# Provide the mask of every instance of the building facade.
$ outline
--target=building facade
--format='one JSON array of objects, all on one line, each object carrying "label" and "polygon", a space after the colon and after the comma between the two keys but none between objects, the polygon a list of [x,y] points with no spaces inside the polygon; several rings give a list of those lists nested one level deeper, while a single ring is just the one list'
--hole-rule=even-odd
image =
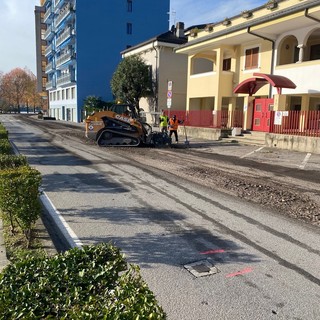
[{"label": "building facade", "polygon": [[[239,111],[243,114],[242,128],[249,130],[268,131],[269,122],[268,113],[273,110],[320,110],[320,82],[314,80],[315,75],[320,73],[320,4],[318,0],[280,0],[268,1],[265,5],[249,10],[245,10],[238,15],[207,26],[203,29],[190,30],[188,42],[176,49],[177,53],[186,54],[188,58],[187,110],[211,110],[213,115],[218,111],[225,110],[230,112]],[[260,104],[264,99],[265,105]]]},{"label": "building facade", "polygon": [[44,12],[43,21],[47,27],[43,36],[46,43],[46,48],[44,54],[46,58],[46,71],[47,81],[46,88],[48,92],[50,116],[62,120],[78,122],[82,121],[82,108],[86,97],[95,96],[107,101],[113,101],[110,85],[111,78],[121,58],[121,51],[138,43],[168,28],[168,22],[169,0],[160,1],[152,0],[112,0],[108,1],[98,0],[85,1],[81,0],[45,0],[43,4]]},{"label": "building facade", "polygon": [[43,6],[44,0],[40,1],[41,6],[36,6],[34,11],[35,15],[35,28],[36,50],[36,64],[37,64],[36,68],[37,74],[36,73],[37,79],[37,92],[41,94],[42,100],[41,107],[44,112],[47,112],[48,108],[48,97],[47,93],[46,88],[47,77],[45,72],[46,64],[46,59],[44,54],[46,47],[46,42],[44,39],[44,34],[46,29],[46,25],[43,22],[45,10]]},{"label": "building facade", "polygon": [[[149,98],[140,98],[140,106],[147,114],[160,113],[160,110],[164,110],[172,108],[176,110],[185,110],[187,82],[187,65],[188,61],[186,55],[176,54],[173,49],[187,42],[187,38],[184,34],[184,24],[179,22],[168,31],[136,45],[122,52],[122,57],[127,57],[131,55],[139,55],[150,68],[153,87],[153,96]],[[147,121],[154,122],[149,117],[147,117]]]}]

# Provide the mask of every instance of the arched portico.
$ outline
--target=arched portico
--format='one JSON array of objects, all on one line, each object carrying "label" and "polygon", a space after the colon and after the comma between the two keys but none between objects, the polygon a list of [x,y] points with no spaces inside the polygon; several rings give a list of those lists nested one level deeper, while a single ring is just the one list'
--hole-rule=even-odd
[{"label": "arched portico", "polygon": [[233,91],[235,93],[243,93],[248,94],[251,96],[256,93],[259,89],[265,85],[269,84],[276,88],[278,94],[281,94],[281,90],[282,88],[286,88],[295,89],[296,85],[289,79],[283,76],[267,74],[259,73],[253,73],[254,77],[247,79],[243,81],[239,84],[236,87]]},{"label": "arched portico", "polygon": [[[296,85],[289,79],[283,76],[277,75],[258,73],[253,73],[253,77],[245,80],[238,84],[232,92],[237,93],[247,94],[251,97],[261,88],[266,85],[269,84],[277,89],[277,92],[280,96],[282,88],[286,88],[295,89]],[[270,123],[270,111],[272,111],[274,107],[274,100],[270,97],[267,99],[255,99],[249,104],[244,116],[244,127],[246,128],[250,127],[252,130],[261,131],[268,131]]]}]

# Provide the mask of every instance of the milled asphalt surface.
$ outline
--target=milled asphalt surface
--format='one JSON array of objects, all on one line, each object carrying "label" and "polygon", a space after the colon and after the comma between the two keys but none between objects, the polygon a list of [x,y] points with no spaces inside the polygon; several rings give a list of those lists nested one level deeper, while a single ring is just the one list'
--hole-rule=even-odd
[{"label": "milled asphalt surface", "polygon": [[[262,308],[270,308],[272,305],[273,311],[269,319],[276,317],[281,319],[280,314],[282,306],[281,303],[284,300],[289,303],[283,308],[290,314],[289,310],[294,308],[293,301],[297,301],[294,296],[303,296],[310,300],[310,304],[317,305],[316,295],[312,295],[312,299],[299,290],[298,293],[292,291],[292,298],[290,290],[286,290],[286,287],[282,286],[283,291],[277,291],[277,293],[269,297],[271,303],[266,300],[266,296],[261,297],[264,302],[258,309],[250,307],[252,301],[256,307],[255,297],[259,297],[259,292],[255,291],[256,296],[252,296],[252,289],[254,285],[258,284],[257,288],[261,288],[262,292],[274,292],[278,283],[283,282],[285,278],[294,279],[289,274],[289,270],[282,270],[281,276],[271,281],[265,281],[265,277],[269,279],[271,267],[275,265],[270,259],[273,258],[282,257],[282,253],[279,253],[275,250],[285,251],[285,257],[291,253],[286,248],[287,239],[282,239],[278,242],[278,234],[282,229],[280,227],[276,237],[277,242],[273,243],[273,238],[271,234],[270,245],[271,249],[267,252],[269,256],[261,255],[267,260],[259,265],[259,272],[252,275],[255,281],[251,283],[249,277],[244,287],[240,282],[235,284],[236,280],[231,283],[233,278],[234,272],[238,270],[245,271],[244,264],[236,264],[231,251],[225,255],[228,260],[228,265],[218,264],[220,272],[216,277],[203,278],[196,281],[191,277],[185,276],[186,281],[180,283],[187,285],[182,287],[179,293],[183,302],[183,309],[179,301],[167,299],[168,295],[160,296],[166,303],[168,310],[176,309],[182,312],[187,309],[187,305],[193,306],[198,302],[199,307],[196,312],[210,310],[213,304],[218,305],[230,301],[233,307],[228,310],[228,303],[227,306],[228,314],[230,319],[236,319],[235,313],[242,309],[247,314],[251,312],[247,319],[268,319],[265,317],[259,317],[259,310],[262,311]],[[128,248],[133,245],[132,255],[129,257],[134,261],[143,261],[145,268],[145,275],[149,276],[150,286],[155,286],[158,281],[158,274],[164,281],[167,292],[178,292],[180,287],[178,281],[172,281],[173,278],[183,275],[181,267],[185,263],[197,260],[200,256],[202,259],[203,247],[207,250],[212,247],[206,244],[212,242],[206,237],[201,237],[202,241],[197,242],[197,232],[189,234],[188,228],[183,229],[182,219],[177,219],[177,223],[171,224],[161,229],[155,228],[153,224],[148,225],[147,232],[141,233],[141,239],[132,243],[128,244],[133,234],[137,232],[134,227],[138,225],[137,215],[131,215],[131,223],[127,225],[123,223],[119,225],[119,231],[115,238],[119,243],[121,248],[124,243]],[[283,152],[279,150],[270,150],[267,148],[260,149],[262,146],[252,146],[238,145],[234,143],[196,141],[190,138],[190,148],[201,148],[207,152],[211,152],[218,155],[223,159],[224,155],[229,156],[233,156],[236,162],[242,157],[253,159],[257,157],[269,164],[273,163],[277,166],[280,165],[284,167],[284,173],[287,167],[299,169],[298,168],[306,162],[305,167],[300,170],[315,170],[315,167],[320,163],[319,158],[312,156],[306,161],[306,153],[297,153]],[[52,195],[52,202],[56,203],[59,209],[70,223],[70,216],[63,211],[64,206],[85,208],[85,192],[81,198],[68,198],[62,205],[58,205],[60,201],[65,201],[65,199],[60,199],[62,189],[65,193],[78,191],[77,186],[78,176],[74,180],[66,181],[62,177],[77,173],[72,167],[66,165],[66,159],[70,160],[68,155],[59,159],[50,162],[50,158],[55,149],[47,145],[43,150],[30,153],[35,164],[38,160],[39,154],[46,157],[39,163],[43,165],[51,165],[50,173],[54,173],[59,164],[64,167],[62,171],[58,171],[62,173],[61,184],[57,186],[55,194],[50,192],[52,192],[51,183],[53,180],[48,179],[45,190]],[[97,219],[101,218],[107,208],[109,211],[110,202],[120,204],[112,209],[115,215],[111,215],[114,223],[118,223],[124,215],[123,212],[127,202],[136,198],[132,197],[127,199],[120,194],[126,192],[121,183],[117,186],[122,187],[121,191],[113,196],[113,191],[116,185],[112,184],[109,185],[111,191],[107,194],[103,185],[93,186],[82,175],[82,179],[88,186],[89,196],[96,194],[98,200],[107,197],[106,204],[94,209],[95,216]],[[71,226],[74,227],[75,232],[81,236],[85,243],[89,242],[93,233],[96,240],[106,241],[112,233],[112,225],[98,223],[86,224],[84,220],[80,220],[78,224],[79,229],[71,222]],[[250,227],[249,229],[242,228],[239,223],[241,219],[238,216],[247,211],[241,204],[237,211],[233,215],[233,219],[229,219],[229,228],[232,234],[236,232],[238,237],[244,237],[238,232],[238,228],[245,233],[249,231],[247,239],[250,239],[250,243],[259,246],[259,240],[264,230],[259,228],[255,229]],[[166,255],[161,257],[162,265],[156,265],[155,260],[152,260],[152,254],[141,259],[143,252],[138,250],[141,242],[149,241],[148,251]],[[246,263],[249,261],[254,262],[253,257],[257,257],[255,248],[245,244],[244,247],[238,248],[237,252],[237,256],[244,256]],[[172,245],[171,239],[176,240],[176,236],[181,230],[185,230],[187,235],[191,238],[192,247],[184,246],[185,241],[174,241],[175,245],[167,251],[161,249],[163,247],[167,248]],[[147,268],[149,264],[154,266],[159,272],[155,278],[149,274]],[[171,207],[173,198],[169,196],[176,192],[173,187],[165,197],[170,202],[165,205]],[[85,160],[80,160],[74,157],[75,158],[67,163],[85,166]],[[175,317],[172,319],[209,319],[200,316],[194,317],[188,313],[188,317]],[[306,305],[302,302],[299,308],[299,313],[307,317]],[[295,251],[295,257],[303,257],[302,265],[308,260],[305,255],[301,254],[302,250]],[[79,245],[76,238],[67,234],[69,244]],[[192,294],[193,290],[199,289],[203,290],[206,289],[207,294],[203,300],[203,291],[198,295]],[[227,208],[226,203],[221,207],[216,206],[215,214],[219,215],[223,213],[221,208]],[[154,242],[155,239],[159,240],[158,234],[159,230],[164,230],[163,241]],[[43,202],[47,201],[46,207],[50,207],[50,201],[44,193],[41,197]],[[22,145],[21,150],[30,151],[30,146],[32,150],[32,144]],[[149,185],[153,187],[154,176],[150,175],[148,178]],[[143,203],[147,203],[148,192],[139,200]],[[183,189],[181,194],[177,195],[177,198],[182,199],[188,189]],[[219,318],[219,308],[215,308],[212,314]],[[87,209],[85,219],[91,220],[92,216]],[[173,257],[179,261],[177,268],[176,263],[170,263]],[[137,186],[137,179],[133,179],[131,187]],[[189,227],[187,222],[193,223],[193,219],[191,218],[185,222],[185,227]],[[230,276],[229,281],[221,279],[225,275]],[[157,215],[158,211],[154,211],[153,219],[158,219]],[[211,288],[216,291],[216,295],[211,294]],[[274,225],[278,226],[282,224],[277,220]],[[252,299],[241,299],[241,296],[250,297]],[[85,229],[81,232],[83,233],[78,232],[83,225]],[[115,168],[115,174],[119,174],[119,169]],[[84,174],[89,174],[93,171],[85,171]],[[101,230],[110,227],[110,231]],[[196,223],[197,226],[202,226],[202,223]],[[151,204],[150,208],[157,207]],[[302,284],[306,281],[301,278]],[[24,133],[32,132],[30,129]],[[307,283],[312,287],[316,285]],[[118,164],[118,159],[113,159]],[[183,205],[183,210],[188,208]],[[181,136],[181,144],[184,142]],[[159,185],[166,187],[164,183]],[[219,199],[219,205],[223,199]],[[135,202],[138,208],[140,204]],[[300,232],[305,236],[306,232]],[[120,200],[126,202],[121,204]],[[214,201],[209,203],[215,205]],[[56,209],[51,205],[53,211]],[[90,157],[85,159],[93,160]],[[19,139],[19,134],[15,136]],[[239,317],[239,319],[244,319],[244,317]],[[149,190],[152,194],[153,189]],[[182,211],[178,208],[177,212]],[[193,227],[189,230],[195,230]],[[232,238],[232,235],[226,239]],[[233,248],[231,245],[227,248]],[[282,265],[276,267],[282,268]],[[219,282],[217,280],[220,274]],[[124,179],[127,183],[129,185],[128,181]],[[161,199],[156,201],[161,202]],[[276,315],[279,311],[279,316]],[[313,319],[312,316],[308,319]],[[141,229],[142,231],[147,229]],[[159,189],[164,190],[164,188]]]},{"label": "milled asphalt surface", "polygon": [[[180,141],[178,145],[173,145],[174,148],[199,148],[204,152],[212,152],[223,155],[237,155],[241,158],[248,158],[253,157],[267,163],[274,163],[276,160],[278,165],[290,168],[296,168],[302,170],[320,170],[320,155],[307,153],[303,152],[298,152],[273,148],[268,148],[261,145],[253,145],[244,141],[237,143],[236,138],[222,141],[210,141],[203,139],[195,139],[191,137],[186,138],[180,133]],[[49,211],[49,216],[53,217],[50,222],[44,215],[45,220],[39,219],[37,226],[37,231],[40,238],[49,254],[54,254],[58,252],[64,251],[72,247],[82,247],[72,230],[65,230],[63,218],[56,210],[48,197],[44,192],[40,197],[44,210]],[[9,262],[6,256],[6,249],[4,243],[2,222],[0,219],[0,272]],[[49,227],[52,223],[61,227],[59,233],[56,237],[62,239],[60,243],[53,244],[50,237],[56,235],[49,235],[45,225]],[[75,126],[84,126],[83,122],[79,124],[74,123]],[[14,151],[18,154],[18,149]]]}]

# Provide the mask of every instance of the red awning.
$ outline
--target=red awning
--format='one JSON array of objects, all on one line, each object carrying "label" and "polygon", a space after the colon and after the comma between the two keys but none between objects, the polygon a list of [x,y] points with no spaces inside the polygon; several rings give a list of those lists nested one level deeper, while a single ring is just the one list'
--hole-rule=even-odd
[{"label": "red awning", "polygon": [[235,93],[246,93],[250,95],[250,96],[254,94],[263,86],[269,83],[270,84],[274,87],[278,88],[277,89],[278,94],[281,94],[281,90],[282,88],[286,88],[295,89],[296,85],[289,79],[283,76],[267,74],[259,73],[254,73],[255,78],[250,78],[243,81],[239,84],[236,87],[233,91]]},{"label": "red awning", "polygon": [[257,92],[260,88],[269,83],[268,82],[268,81],[264,79],[260,78],[250,78],[241,82],[233,91],[235,93],[246,93],[250,95],[251,96]]}]

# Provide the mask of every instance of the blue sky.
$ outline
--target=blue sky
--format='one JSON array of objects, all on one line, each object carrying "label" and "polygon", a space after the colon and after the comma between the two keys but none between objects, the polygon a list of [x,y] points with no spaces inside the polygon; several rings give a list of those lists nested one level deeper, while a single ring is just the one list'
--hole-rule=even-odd
[{"label": "blue sky", "polygon": [[[7,72],[17,67],[30,69],[34,73],[36,73],[35,42],[34,17],[34,7],[39,4],[40,0],[0,0],[0,71]],[[254,8],[264,4],[267,0],[171,0],[170,21],[167,28],[176,22],[184,22],[186,27],[196,24],[215,22],[237,14],[246,9]]]}]

